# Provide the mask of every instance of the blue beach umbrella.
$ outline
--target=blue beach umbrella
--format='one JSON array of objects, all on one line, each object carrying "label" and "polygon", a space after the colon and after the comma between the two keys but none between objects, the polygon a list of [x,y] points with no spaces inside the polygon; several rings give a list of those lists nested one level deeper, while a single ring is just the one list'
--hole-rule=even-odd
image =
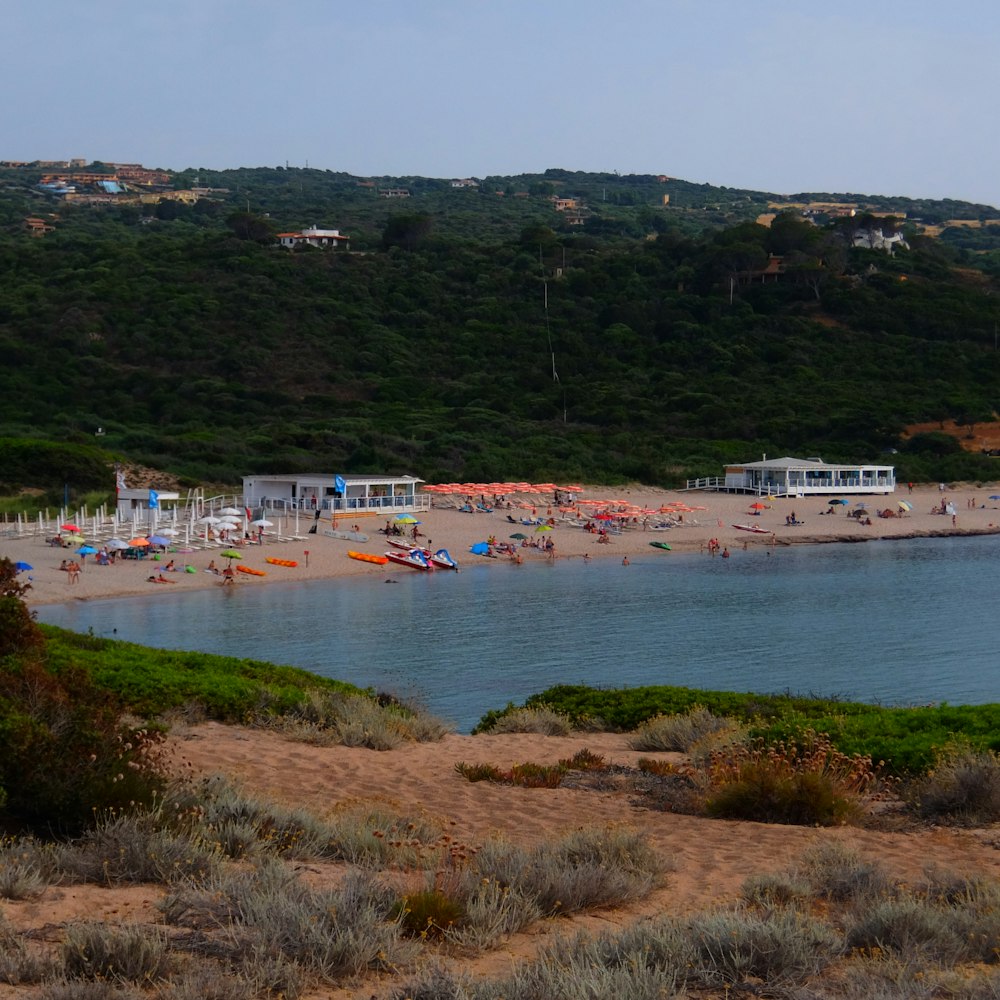
[{"label": "blue beach umbrella", "polygon": [[470,552],[474,554],[484,555],[488,554],[490,547],[486,541],[474,543],[470,548]]},{"label": "blue beach umbrella", "polygon": [[15,564],[15,572],[18,573],[33,570],[33,566],[23,561],[17,561]]},{"label": "blue beach umbrella", "polygon": [[170,538],[160,535],[155,534],[148,537],[149,544],[165,547],[169,547],[172,543]]},{"label": "blue beach umbrella", "polygon": [[77,550],[77,554],[84,556],[97,553],[97,549],[89,545],[83,545]]}]

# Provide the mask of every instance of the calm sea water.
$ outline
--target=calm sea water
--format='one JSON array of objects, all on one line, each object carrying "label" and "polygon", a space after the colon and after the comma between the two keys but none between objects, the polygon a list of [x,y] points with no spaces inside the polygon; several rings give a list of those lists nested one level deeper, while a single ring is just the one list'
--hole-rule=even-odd
[{"label": "calm sea water", "polygon": [[396,584],[386,585],[384,576],[164,594],[39,608],[40,621],[151,645],[266,659],[414,698],[467,732],[485,712],[562,682],[608,687],[666,684],[721,690],[816,694],[893,704],[938,702],[981,703],[1000,701],[997,609],[1000,596],[997,537],[982,537],[792,547],[772,553],[735,551],[731,559],[650,550],[625,567],[614,559],[560,561],[542,565],[476,565],[468,555],[461,573],[391,573]]}]

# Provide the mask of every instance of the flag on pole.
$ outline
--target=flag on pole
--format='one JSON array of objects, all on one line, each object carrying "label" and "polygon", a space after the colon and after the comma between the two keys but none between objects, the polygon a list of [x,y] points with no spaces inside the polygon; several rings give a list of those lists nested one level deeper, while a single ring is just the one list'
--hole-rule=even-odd
[{"label": "flag on pole", "polygon": [[120,467],[121,466],[116,466],[116,491],[120,491],[127,488],[124,474]]},{"label": "flag on pole", "polygon": [[159,507],[158,500],[158,493],[154,490],[150,488],[149,493],[148,505],[149,509],[156,509]]}]

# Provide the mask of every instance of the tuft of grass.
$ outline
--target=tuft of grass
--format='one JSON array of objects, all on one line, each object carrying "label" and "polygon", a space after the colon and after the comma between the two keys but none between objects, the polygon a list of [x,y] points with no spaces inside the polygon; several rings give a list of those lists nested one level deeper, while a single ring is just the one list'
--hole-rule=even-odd
[{"label": "tuft of grass", "polygon": [[545,706],[512,709],[497,718],[490,731],[494,733],[530,733],[551,736],[567,736],[573,731],[573,725],[568,717]]},{"label": "tuft of grass", "polygon": [[377,699],[362,693],[312,690],[306,693],[305,697],[291,705],[283,705],[277,713],[265,699],[250,718],[251,724],[277,731],[290,738],[321,746],[341,745],[379,750],[395,749],[407,742],[431,742],[439,740],[454,729],[440,719],[394,700]]},{"label": "tuft of grass", "polygon": [[718,716],[702,706],[696,705],[683,714],[658,715],[642,723],[630,736],[627,741],[629,747],[635,750],[653,752],[688,752],[700,742],[714,736],[717,742],[726,745],[742,742],[745,737],[743,727],[733,719]]},{"label": "tuft of grass", "polygon": [[118,927],[99,922],[85,922],[68,925],[62,948],[64,970],[67,977],[151,985],[165,978],[171,967],[167,936],[155,927],[123,924]]},{"label": "tuft of grass", "polygon": [[0,982],[15,986],[20,985],[35,984],[52,977],[57,970],[54,962],[29,949],[22,938],[8,922],[5,916],[0,913]]},{"label": "tuft of grass", "polygon": [[43,844],[33,837],[17,838],[0,837],[0,897],[11,900],[23,900],[39,897],[58,878],[54,849],[49,845]]},{"label": "tuft of grass", "polygon": [[607,769],[607,763],[603,756],[595,753],[587,748],[583,748],[571,757],[560,761],[560,765],[569,770],[588,771],[603,771]]},{"label": "tuft of grass", "polygon": [[976,750],[966,743],[953,742],[938,751],[931,769],[911,786],[908,793],[909,802],[923,818],[946,818],[958,823],[974,825],[994,822],[1000,818],[1000,757],[991,750]]},{"label": "tuft of grass", "polygon": [[461,902],[442,890],[432,888],[408,894],[393,909],[393,917],[398,920],[405,934],[423,939],[434,938],[440,939],[449,934],[453,928],[460,927],[465,918],[465,909]]}]

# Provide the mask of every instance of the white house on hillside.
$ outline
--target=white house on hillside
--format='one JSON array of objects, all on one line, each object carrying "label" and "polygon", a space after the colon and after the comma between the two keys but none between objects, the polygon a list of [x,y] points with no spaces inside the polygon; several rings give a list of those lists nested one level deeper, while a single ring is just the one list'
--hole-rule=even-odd
[{"label": "white house on hillside", "polygon": [[277,238],[281,246],[289,248],[304,245],[324,248],[329,247],[336,249],[349,250],[349,237],[340,233],[338,229],[323,229],[313,226],[300,232],[278,233]]}]

